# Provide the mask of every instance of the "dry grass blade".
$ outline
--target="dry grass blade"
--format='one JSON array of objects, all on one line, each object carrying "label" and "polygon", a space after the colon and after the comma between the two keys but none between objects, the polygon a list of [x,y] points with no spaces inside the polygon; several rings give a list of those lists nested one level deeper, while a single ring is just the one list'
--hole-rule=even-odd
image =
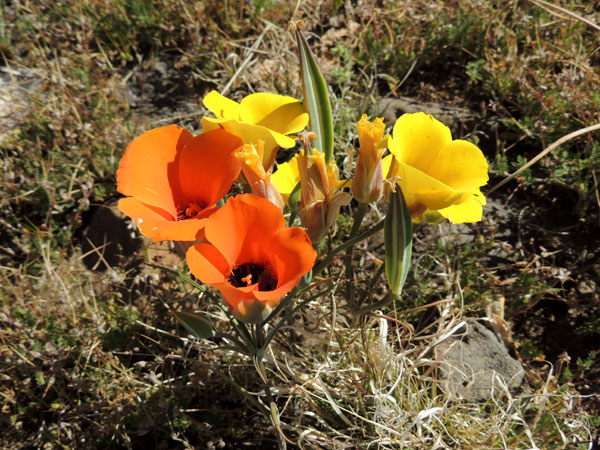
[{"label": "dry grass blade", "polygon": [[577,137],[600,129],[600,123],[581,129],[564,136],[549,146],[529,161],[515,172],[506,177],[505,179],[495,185],[485,193],[488,195],[495,191],[516,177],[521,173],[533,165],[545,156],[561,145],[570,140]]},{"label": "dry grass blade", "polygon": [[598,31],[600,31],[600,26],[591,21],[564,8],[558,5],[553,4],[543,0],[529,0],[531,3],[543,8],[551,14],[561,18],[565,17],[559,13],[561,13],[567,16],[571,19],[577,20],[585,24]]}]

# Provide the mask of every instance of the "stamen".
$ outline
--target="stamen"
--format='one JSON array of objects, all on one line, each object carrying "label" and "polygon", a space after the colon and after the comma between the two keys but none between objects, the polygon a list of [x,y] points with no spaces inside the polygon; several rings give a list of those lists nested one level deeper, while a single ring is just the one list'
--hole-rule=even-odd
[{"label": "stamen", "polygon": [[178,215],[177,220],[183,220],[196,217],[199,213],[203,211],[204,208],[197,204],[193,202],[188,204],[187,208],[183,208],[179,211]]},{"label": "stamen", "polygon": [[[270,291],[276,289],[278,281],[272,271],[267,265],[255,263],[245,263],[233,269],[229,278],[229,282],[236,287],[245,287],[254,284],[258,284],[259,291]],[[258,280],[254,282],[253,280]]]},{"label": "stamen", "polygon": [[242,281],[246,283],[248,286],[252,284],[252,275],[251,273],[246,276],[242,278]]}]

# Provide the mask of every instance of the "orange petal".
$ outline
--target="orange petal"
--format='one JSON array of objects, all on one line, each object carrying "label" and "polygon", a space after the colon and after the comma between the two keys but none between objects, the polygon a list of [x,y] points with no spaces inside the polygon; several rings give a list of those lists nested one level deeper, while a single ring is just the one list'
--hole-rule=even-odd
[{"label": "orange petal", "polygon": [[240,317],[238,304],[245,300],[254,300],[255,298],[253,292],[258,289],[258,285],[253,285],[241,287],[236,287],[227,282],[222,283],[214,283],[212,286],[219,290],[236,317]]},{"label": "orange petal", "polygon": [[285,220],[280,209],[269,201],[251,194],[243,194],[229,199],[225,205],[212,215],[205,229],[207,240],[216,246],[231,266],[249,262],[262,262],[263,248],[269,241],[271,235],[277,230],[285,227]]},{"label": "orange petal", "polygon": [[258,284],[248,286],[238,287],[232,286],[228,279],[231,273],[232,268],[218,249],[213,245],[203,243],[194,245],[187,251],[186,260],[192,274],[202,282],[214,287],[219,290],[232,310],[235,315],[239,315],[238,304],[245,300],[254,300],[254,296],[252,292],[258,289]]},{"label": "orange petal", "polygon": [[211,285],[218,283],[225,283],[231,271],[231,267],[217,248],[210,244],[202,243],[193,246],[189,248],[186,254],[186,260],[192,274],[198,279],[204,283]]},{"label": "orange petal", "polygon": [[163,209],[173,217],[177,217],[177,208],[181,195],[179,189],[176,159],[178,154],[192,137],[191,133],[184,129],[175,125],[171,125],[151,130],[136,138],[127,148],[121,160],[117,174],[117,190],[124,195],[135,197],[142,203]]},{"label": "orange petal", "polygon": [[313,266],[317,255],[306,232],[300,228],[295,227],[291,228],[283,228],[278,230],[271,236],[267,244],[264,248],[264,253],[268,260],[278,280],[277,288],[271,291],[253,291],[256,298],[263,301],[270,300],[279,300],[282,296],[286,294],[297,284],[301,277],[310,271]]},{"label": "orange petal", "polygon": [[118,207],[123,213],[131,218],[146,237],[152,238],[155,242],[167,240],[186,241],[194,241],[202,236],[204,227],[208,217],[216,208],[210,208],[204,211],[203,214],[194,218],[177,221],[173,220],[172,216],[166,211],[156,207],[145,204],[132,197],[122,199],[118,201]]},{"label": "orange petal", "polygon": [[187,202],[195,202],[202,208],[212,205],[222,198],[229,190],[240,172],[241,164],[234,153],[243,144],[240,139],[222,129],[217,129],[199,135],[189,140],[183,149],[179,161],[179,173],[182,193]]}]

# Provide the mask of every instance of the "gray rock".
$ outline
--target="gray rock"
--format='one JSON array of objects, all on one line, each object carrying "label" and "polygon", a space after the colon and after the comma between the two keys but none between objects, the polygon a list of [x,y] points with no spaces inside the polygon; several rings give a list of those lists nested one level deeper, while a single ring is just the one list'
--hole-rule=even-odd
[{"label": "gray rock", "polygon": [[454,106],[430,102],[422,102],[416,99],[408,97],[399,97],[397,98],[384,98],[380,100],[376,114],[383,116],[387,124],[394,124],[397,118],[406,113],[424,112],[433,116],[451,128],[458,126],[458,124],[472,121],[475,117],[474,113],[467,109]]},{"label": "gray rock", "polygon": [[503,391],[499,383],[498,378],[502,379],[512,394],[519,391],[525,380],[525,372],[520,362],[510,356],[506,348],[496,337],[493,333],[480,323],[475,322],[466,324],[466,331],[456,336],[447,339],[438,345],[436,349],[436,358],[441,361],[440,366],[440,378],[444,389],[452,395],[463,398],[468,401],[488,401],[491,397],[494,390],[494,396]]},{"label": "gray rock", "polygon": [[30,109],[31,98],[40,92],[44,77],[47,75],[42,70],[20,69],[15,69],[7,67],[0,67],[0,146],[8,142],[11,131],[19,126]]}]

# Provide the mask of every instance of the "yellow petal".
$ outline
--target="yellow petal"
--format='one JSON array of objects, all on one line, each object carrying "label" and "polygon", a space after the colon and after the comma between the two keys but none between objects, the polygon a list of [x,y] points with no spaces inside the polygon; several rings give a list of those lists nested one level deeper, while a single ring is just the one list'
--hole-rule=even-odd
[{"label": "yellow petal", "polygon": [[393,155],[388,155],[383,158],[382,159],[382,166],[384,177],[387,178],[389,177],[389,168],[390,170]]},{"label": "yellow petal", "polygon": [[243,162],[242,169],[251,186],[253,181],[258,180],[264,180],[267,178],[267,174],[264,169],[262,164],[263,142],[259,140],[258,144],[244,144],[242,148],[235,153],[236,158],[237,158]]},{"label": "yellow petal", "polygon": [[263,126],[277,133],[284,134],[295,133],[300,131],[305,128],[308,122],[308,115],[304,107],[301,102],[291,97],[278,95],[267,93],[258,93],[249,95],[242,100],[240,104],[240,117],[241,121],[258,125]]},{"label": "yellow petal", "polygon": [[287,205],[289,196],[294,188],[300,180],[300,176],[298,166],[298,158],[299,154],[296,154],[289,162],[278,164],[276,172],[271,175],[270,179],[281,194]]},{"label": "yellow petal", "polygon": [[421,112],[412,114],[404,114],[397,121],[394,127],[393,134],[393,139],[390,140],[390,150],[396,157],[399,161],[416,168],[426,173],[442,151],[452,142],[451,133],[448,127],[443,124],[430,115]]},{"label": "yellow petal", "polygon": [[438,154],[437,158],[432,163],[429,169],[428,174],[456,190],[466,192],[470,192],[486,184],[488,180],[488,164],[483,154],[479,148],[470,142],[463,140],[455,140]]},{"label": "yellow petal", "polygon": [[417,200],[429,209],[438,210],[449,207],[449,206],[459,204],[469,198],[472,194],[451,190],[449,187],[447,190],[432,192],[416,193],[415,196]]},{"label": "yellow petal", "polygon": [[203,98],[203,105],[210,110],[218,119],[231,119],[240,120],[240,104],[225,97],[213,90]]},{"label": "yellow petal", "polygon": [[397,175],[401,178],[398,182],[404,194],[409,209],[413,208],[417,203],[422,203],[429,209],[438,209],[447,207],[458,201],[462,200],[461,195],[445,184],[431,177],[425,173],[415,168],[400,162],[398,165],[398,170]]},{"label": "yellow petal", "polygon": [[271,131],[263,126],[255,125],[235,120],[223,120],[207,117],[203,117],[202,121],[203,131],[206,132],[212,129],[221,127],[230,133],[242,139],[244,144],[256,144],[260,141],[264,142],[263,165],[266,171],[273,158],[273,154],[278,147],[289,148],[295,146],[295,140]]},{"label": "yellow petal", "polygon": [[359,139],[359,157],[366,163],[366,167],[370,168],[379,162],[386,147],[378,145],[382,139],[385,128],[383,118],[377,118],[372,122],[368,121],[366,114],[363,114],[360,121],[357,124]]},{"label": "yellow petal", "polygon": [[438,210],[439,213],[453,223],[468,223],[477,222],[482,220],[482,207],[485,203],[485,197],[480,197],[476,194],[470,194],[462,203]]}]

